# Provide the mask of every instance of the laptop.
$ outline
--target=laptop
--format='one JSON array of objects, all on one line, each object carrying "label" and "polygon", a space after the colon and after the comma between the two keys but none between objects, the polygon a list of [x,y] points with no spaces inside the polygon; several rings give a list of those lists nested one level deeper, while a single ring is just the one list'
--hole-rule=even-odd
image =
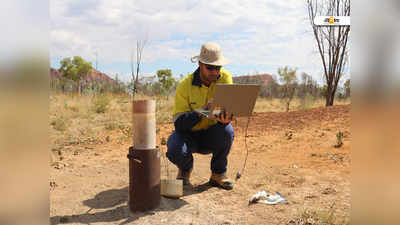
[{"label": "laptop", "polygon": [[220,113],[224,111],[228,112],[230,117],[232,115],[236,117],[247,116],[251,116],[257,98],[261,87],[261,85],[251,84],[216,84],[215,91],[213,97],[213,101],[211,105],[210,110],[198,109],[194,110],[198,112],[204,116],[209,118],[213,118],[218,117]]}]

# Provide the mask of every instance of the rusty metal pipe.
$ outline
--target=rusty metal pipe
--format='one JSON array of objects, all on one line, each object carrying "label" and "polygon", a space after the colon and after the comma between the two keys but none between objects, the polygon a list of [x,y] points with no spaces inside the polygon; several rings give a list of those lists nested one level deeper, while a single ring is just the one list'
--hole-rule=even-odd
[{"label": "rusty metal pipe", "polygon": [[129,161],[129,173],[130,177],[129,182],[129,198],[128,202],[129,206],[131,212],[144,211],[149,210],[155,208],[159,205],[160,201],[160,153],[159,149],[136,149],[130,146],[128,155]]}]

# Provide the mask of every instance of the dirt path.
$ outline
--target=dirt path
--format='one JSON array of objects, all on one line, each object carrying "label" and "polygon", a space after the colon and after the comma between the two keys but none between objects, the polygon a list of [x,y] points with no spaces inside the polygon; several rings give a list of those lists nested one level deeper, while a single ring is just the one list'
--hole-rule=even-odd
[{"label": "dirt path", "polygon": [[[247,143],[249,152],[247,165],[241,179],[236,182],[232,192],[210,187],[206,184],[210,175],[209,164],[211,156],[196,155],[192,181],[193,187],[186,187],[182,198],[177,200],[162,198],[160,206],[154,210],[143,213],[130,214],[127,206],[128,184],[128,160],[126,156],[129,147],[128,143],[119,144],[113,141],[100,143],[64,144],[58,148],[59,155],[55,163],[51,165],[50,186],[50,197],[51,205],[50,218],[51,224],[65,223],[70,224],[303,224],[302,221],[308,218],[315,221],[324,217],[325,213],[334,213],[336,219],[349,218],[350,212],[350,105],[283,113],[258,113],[253,116],[249,124]],[[242,168],[246,153],[244,135],[247,119],[242,118],[235,124],[235,141],[229,157],[228,174],[231,178]],[[259,204],[247,205],[250,196],[262,190],[273,192],[278,191],[287,198],[288,203],[273,206]],[[173,128],[173,124],[160,124],[158,138],[167,137]],[[337,131],[343,131],[343,147],[335,148]],[[169,163],[169,172],[171,177],[175,176],[176,168]],[[161,159],[162,177],[166,177],[164,166],[165,161]]]}]

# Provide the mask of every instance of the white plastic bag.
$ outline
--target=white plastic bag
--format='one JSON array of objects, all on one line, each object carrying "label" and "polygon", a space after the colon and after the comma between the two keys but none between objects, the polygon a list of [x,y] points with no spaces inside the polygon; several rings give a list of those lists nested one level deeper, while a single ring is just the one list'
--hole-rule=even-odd
[{"label": "white plastic bag", "polygon": [[278,192],[275,192],[275,194],[268,194],[264,191],[260,191],[252,196],[249,201],[249,204],[256,203],[260,203],[272,205],[280,203],[284,203],[288,201]]}]

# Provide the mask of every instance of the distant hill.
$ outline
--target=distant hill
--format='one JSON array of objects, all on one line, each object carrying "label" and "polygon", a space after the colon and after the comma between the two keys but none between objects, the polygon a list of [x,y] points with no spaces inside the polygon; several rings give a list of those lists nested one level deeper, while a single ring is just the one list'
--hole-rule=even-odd
[{"label": "distant hill", "polygon": [[234,83],[258,83],[264,85],[266,85],[273,80],[273,79],[272,75],[268,74],[261,74],[257,75],[246,75],[236,76],[232,77]]},{"label": "distant hill", "polygon": [[[93,69],[91,73],[82,79],[83,82],[85,83],[89,83],[95,81],[107,82],[107,83],[111,84],[115,84],[116,82],[115,80],[111,78],[106,74],[94,69]],[[50,68],[50,79],[52,80],[57,79],[63,76],[63,74],[56,69],[52,68]]]}]

